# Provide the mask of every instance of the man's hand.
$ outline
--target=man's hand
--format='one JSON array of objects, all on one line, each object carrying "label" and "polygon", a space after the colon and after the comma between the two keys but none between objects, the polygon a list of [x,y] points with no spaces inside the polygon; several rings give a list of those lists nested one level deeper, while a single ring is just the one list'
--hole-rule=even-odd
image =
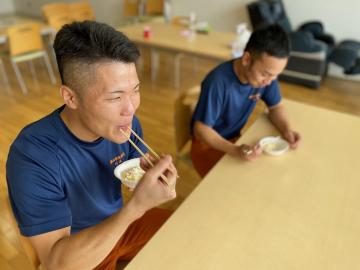
[{"label": "man's hand", "polygon": [[301,137],[299,133],[295,131],[290,130],[286,130],[282,135],[286,141],[287,140],[289,142],[290,146],[292,149],[296,149],[298,147],[300,140],[301,142]]},{"label": "man's hand", "polygon": [[[144,157],[140,157],[140,167],[145,171],[147,171],[152,168],[150,164],[148,163]],[[150,153],[145,153],[146,157],[154,164],[156,163],[156,159],[149,154]]]},{"label": "man's hand", "polygon": [[[152,168],[152,167],[144,157],[140,157],[140,167],[145,171],[147,171]],[[149,153],[145,153],[146,157],[154,164],[157,163],[158,159],[152,156]],[[174,166],[172,162],[171,162],[169,166],[169,169],[174,172],[176,171],[176,167]],[[165,154],[160,154],[161,159],[162,158],[166,156]]]},{"label": "man's hand", "polygon": [[[172,158],[168,155],[162,157],[155,165],[154,167],[147,170],[147,171],[136,187],[133,195],[129,203],[134,203],[138,210],[140,210],[144,212],[150,209],[175,198],[176,196],[176,192],[175,188],[176,184],[177,172],[175,167],[172,163]],[[165,184],[161,178],[161,174],[167,177],[167,184]]]},{"label": "man's hand", "polygon": [[253,146],[252,146],[245,144],[239,145],[241,146],[234,145],[234,149],[229,154],[236,157],[239,157],[244,160],[252,161],[262,154],[262,150],[260,146],[258,144]]}]

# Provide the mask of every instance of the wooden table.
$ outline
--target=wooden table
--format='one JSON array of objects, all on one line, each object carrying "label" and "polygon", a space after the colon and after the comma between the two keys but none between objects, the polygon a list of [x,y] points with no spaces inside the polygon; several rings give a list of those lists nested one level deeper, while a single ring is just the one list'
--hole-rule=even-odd
[{"label": "wooden table", "polygon": [[[299,149],[295,151],[290,151],[279,157],[262,156],[255,162],[242,162],[227,155],[220,161],[152,239],[125,269],[187,270],[236,269],[266,270],[293,269],[319,270],[342,269],[360,269],[359,251],[360,247],[360,164],[359,160],[360,140],[360,118],[314,107],[291,101],[285,101],[287,111],[294,127],[302,133],[303,140]],[[264,115],[256,121],[237,143],[253,143],[265,136],[278,134]]]},{"label": "wooden table", "polygon": [[[223,61],[228,60],[232,58],[231,43],[235,41],[236,37],[235,33],[227,32],[220,32],[212,31],[208,34],[196,34],[195,37],[191,37],[182,35],[185,29],[184,27],[176,25],[156,22],[151,23],[137,24],[118,28],[118,30],[122,32],[138,45],[152,49],[151,58],[151,63],[152,79],[155,80],[158,67],[158,56],[156,53],[156,49],[166,50],[176,54],[175,60],[179,59],[183,53],[193,56],[200,57],[212,60]],[[178,86],[179,82],[179,61],[175,61],[175,85]],[[150,27],[152,34],[152,38],[144,38],[144,27],[146,26]]]},{"label": "wooden table", "polygon": [[[236,36],[234,33],[226,32],[220,32],[212,31],[208,34],[196,34],[194,38],[190,38],[181,34],[181,32],[185,30],[184,27],[171,24],[152,22],[154,23],[138,24],[118,28],[118,30],[122,32],[130,38],[131,40],[140,45],[189,54],[206,58],[218,60],[226,60],[231,58],[231,51],[230,44],[235,40]],[[149,26],[152,32],[152,37],[147,39],[143,36],[144,26]]]}]

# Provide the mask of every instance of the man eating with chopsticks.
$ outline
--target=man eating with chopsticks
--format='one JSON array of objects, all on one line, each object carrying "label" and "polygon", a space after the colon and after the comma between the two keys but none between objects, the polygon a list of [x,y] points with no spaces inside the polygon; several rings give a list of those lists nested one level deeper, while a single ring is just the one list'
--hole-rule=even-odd
[{"label": "man eating with chopsticks", "polygon": [[241,131],[259,100],[263,100],[269,110],[269,118],[280,133],[289,143],[292,148],[296,148],[301,138],[300,134],[293,130],[286,116],[281,100],[281,96],[277,77],[283,70],[287,64],[290,51],[290,45],[287,35],[280,26],[272,25],[253,32],[247,44],[242,57],[222,63],[208,74],[201,85],[201,94],[192,119],[192,130],[193,136],[191,154],[193,164],[200,176],[204,177],[225,153],[243,160],[255,160],[261,153],[260,145],[249,145],[245,144],[239,145],[234,144],[240,136]]},{"label": "man eating with chopsticks", "polygon": [[118,260],[131,260],[155,233],[171,214],[168,210],[153,208],[176,197],[176,170],[169,155],[161,156],[146,173],[135,189],[133,195],[127,204],[123,205],[121,194],[121,184],[114,176],[114,168],[119,164],[129,159],[140,157],[134,146],[129,143],[128,139],[144,152],[148,151],[140,141],[142,137],[141,125],[134,115],[140,103],[139,83],[135,63],[139,56],[138,48],[126,36],[107,25],[95,22],[86,21],[66,25],[57,33],[54,43],[54,48],[62,82],[60,92],[65,104],[40,120],[29,125],[22,130],[10,148],[7,164],[7,180],[11,205],[19,227],[21,234],[29,239],[44,269],[115,269]]}]

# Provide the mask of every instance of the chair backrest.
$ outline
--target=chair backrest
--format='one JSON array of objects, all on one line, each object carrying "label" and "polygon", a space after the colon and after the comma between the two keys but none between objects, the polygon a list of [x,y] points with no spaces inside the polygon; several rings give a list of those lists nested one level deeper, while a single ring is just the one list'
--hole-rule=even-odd
[{"label": "chair backrest", "polygon": [[123,3],[123,13],[124,17],[135,17],[139,16],[140,4],[140,0],[124,0]]},{"label": "chair backrest", "polygon": [[70,11],[74,20],[78,21],[91,20],[95,20],[95,14],[93,9],[89,3],[87,2],[74,2],[69,4]]},{"label": "chair backrest", "polygon": [[200,87],[196,86],[181,94],[179,96],[175,101],[174,106],[174,117],[175,137],[176,151],[178,155],[182,149],[191,138],[190,129],[190,124],[193,111],[195,106],[197,102],[200,91]]},{"label": "chair backrest", "polygon": [[38,270],[40,267],[40,261],[37,255],[35,250],[32,246],[29,239],[21,235],[19,235],[21,244],[26,254],[32,265],[35,270]]},{"label": "chair backrest", "polygon": [[285,31],[289,33],[292,31],[292,27],[288,18],[286,14],[285,8],[283,2],[280,0],[259,0],[259,1],[251,3],[247,6],[248,12],[253,29],[255,30],[264,26],[272,24],[277,24],[281,26]]},{"label": "chair backrest", "polygon": [[17,25],[8,28],[7,32],[8,32],[9,43],[10,51],[10,55],[13,56],[21,55],[22,54],[36,51],[43,50],[43,44],[40,29],[41,31],[41,25],[37,23],[25,23]]},{"label": "chair backrest", "polygon": [[52,3],[46,4],[42,6],[42,11],[45,18],[48,23],[50,18],[59,14],[69,13],[70,12],[70,8],[68,3],[56,2],[57,3]]},{"label": "chair backrest", "polygon": [[163,15],[164,11],[164,0],[146,0],[145,7],[145,13],[147,16],[162,15]]},{"label": "chair backrest", "polygon": [[50,17],[48,21],[49,25],[53,28],[54,28],[56,32],[60,30],[63,25],[71,23],[75,20],[71,13],[61,13]]}]

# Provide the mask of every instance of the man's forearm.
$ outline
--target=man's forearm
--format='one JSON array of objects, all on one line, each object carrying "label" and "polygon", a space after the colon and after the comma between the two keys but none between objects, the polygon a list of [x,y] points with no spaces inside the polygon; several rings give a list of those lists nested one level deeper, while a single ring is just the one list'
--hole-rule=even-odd
[{"label": "man's forearm", "polygon": [[143,213],[136,210],[129,201],[119,212],[108,218],[101,223],[93,227],[88,228],[76,234],[62,238],[56,242],[51,251],[45,264],[45,269],[92,269],[102,262],[111,251],[117,242],[121,237],[131,223],[143,215]]},{"label": "man's forearm", "polygon": [[230,153],[234,148],[234,144],[225,139],[213,129],[200,122],[196,122],[195,124],[194,131],[196,138],[204,142],[210,146],[210,147],[215,149],[226,153]]},{"label": "man's forearm", "polygon": [[269,118],[270,120],[273,124],[280,132],[282,134],[283,134],[287,131],[290,130],[290,125],[287,119],[285,112],[284,106],[283,105],[279,105],[274,108],[270,109],[269,114]]}]

